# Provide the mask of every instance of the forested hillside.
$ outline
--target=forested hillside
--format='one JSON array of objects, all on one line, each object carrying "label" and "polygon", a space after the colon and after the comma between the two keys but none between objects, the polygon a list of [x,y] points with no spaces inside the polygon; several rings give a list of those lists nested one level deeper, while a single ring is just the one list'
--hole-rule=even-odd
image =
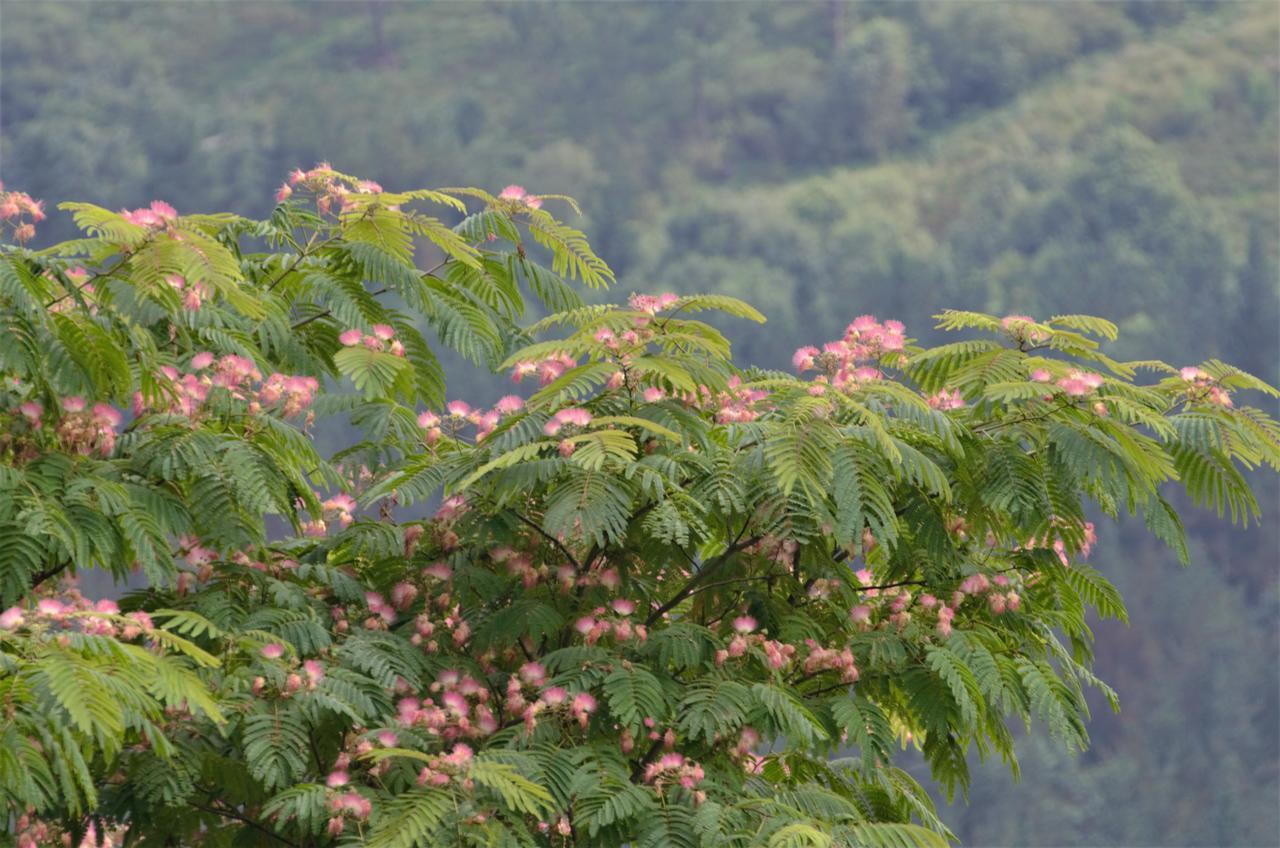
[{"label": "forested hillside", "polygon": [[[1277,171],[1280,12],[1274,3],[454,4],[164,4],[7,4],[0,13],[0,180],[50,202],[81,198],[115,209],[174,199],[265,216],[274,202],[261,186],[320,160],[387,185],[522,185],[574,194],[597,251],[619,272],[619,291],[725,292],[752,302],[770,321],[735,350],[738,361],[782,368],[797,345],[833,336],[863,312],[900,319],[929,341],[930,315],[943,307],[1046,316],[1062,311],[1109,315],[1123,330],[1115,356],[1158,356],[1182,364],[1220,356],[1273,383],[1280,379],[1280,175]],[[1075,759],[1041,738],[1023,750],[1024,782],[1013,786],[999,761],[982,767],[968,808],[958,802],[944,816],[967,845],[1258,845],[1280,841],[1280,671],[1276,667],[1280,490],[1263,482],[1263,525],[1239,534],[1189,510],[1192,567],[1126,529],[1104,531],[1096,563],[1130,599],[1131,626],[1098,625],[1098,673],[1119,691],[1123,712],[1095,711],[1090,753]],[[71,237],[71,217],[55,213],[40,231],[42,241]],[[451,396],[498,394],[483,381],[451,386]]]}]

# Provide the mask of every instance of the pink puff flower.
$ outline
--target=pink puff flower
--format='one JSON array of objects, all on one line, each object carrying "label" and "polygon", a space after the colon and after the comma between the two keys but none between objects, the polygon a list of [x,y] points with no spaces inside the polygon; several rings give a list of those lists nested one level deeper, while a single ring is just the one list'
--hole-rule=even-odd
[{"label": "pink puff flower", "polygon": [[758,622],[752,616],[741,616],[734,619],[732,623],[734,631],[740,634],[748,634],[756,630],[758,626]]},{"label": "pink puff flower", "polygon": [[37,605],[37,609],[40,614],[54,617],[58,617],[64,615],[68,611],[68,607],[61,601],[54,599],[41,599]]},{"label": "pink puff flower", "polygon": [[312,659],[304,661],[303,666],[304,671],[313,686],[323,680],[325,674],[325,670],[323,664],[316,660]]},{"label": "pink puff flower", "polygon": [[523,408],[524,404],[524,400],[520,397],[516,395],[506,395],[498,400],[494,408],[498,413],[504,415],[516,412]]},{"label": "pink puff flower", "polygon": [[618,614],[624,616],[630,616],[636,611],[636,604],[632,601],[628,599],[616,599],[611,602],[612,609]]},{"label": "pink puff flower", "polygon": [[284,652],[284,646],[279,643],[269,643],[261,648],[261,653],[264,658],[271,659],[277,659],[283,656]]},{"label": "pink puff flower", "polygon": [[167,220],[169,221],[176,220],[177,216],[176,208],[164,201],[158,200],[154,200],[150,205],[150,211],[162,220]]},{"label": "pink puff flower", "polygon": [[360,344],[363,335],[360,329],[353,328],[345,331],[339,335],[339,341],[345,346],[354,346]]},{"label": "pink puff flower", "polygon": [[20,413],[32,423],[37,424],[40,422],[43,414],[43,406],[39,403],[34,401],[30,401],[20,405],[18,408]]},{"label": "pink puff flower", "polygon": [[23,609],[17,606],[13,606],[0,613],[0,630],[13,630],[20,626],[24,623]]},{"label": "pink puff flower", "polygon": [[1035,382],[1046,383],[1052,379],[1052,375],[1046,369],[1034,369],[1030,375],[1030,379]]},{"label": "pink puff flower", "polygon": [[392,326],[385,324],[375,324],[372,328],[373,334],[379,339],[386,341],[390,341],[395,335],[395,330]]},{"label": "pink puff flower", "polygon": [[582,692],[574,696],[570,705],[570,709],[575,715],[584,727],[587,721],[587,716],[595,712],[598,705],[596,700],[590,693]]},{"label": "pink puff flower", "polygon": [[499,195],[499,199],[508,200],[521,200],[525,198],[526,194],[526,190],[520,185],[512,184],[505,187]]},{"label": "pink puff flower", "polygon": [[1182,368],[1179,372],[1180,376],[1184,381],[1191,382],[1198,380],[1205,379],[1209,376],[1198,367],[1190,366]]},{"label": "pink puff flower", "polygon": [[330,788],[337,788],[346,785],[349,781],[349,776],[347,772],[343,770],[336,770],[328,774],[326,781],[326,785]]},{"label": "pink puff flower", "polygon": [[1066,377],[1057,381],[1057,386],[1070,396],[1081,396],[1087,394],[1090,390],[1088,385],[1081,379],[1077,377]]},{"label": "pink puff flower", "polygon": [[642,396],[645,402],[654,403],[663,400],[666,396],[665,391],[658,387],[650,387],[645,389]]},{"label": "pink puff flower", "polygon": [[568,424],[584,427],[590,423],[593,417],[588,410],[581,408],[565,408],[556,413],[543,429],[547,435],[553,436],[557,434],[564,425]]},{"label": "pink puff flower", "polygon": [[194,370],[202,370],[210,366],[214,360],[214,356],[211,352],[205,351],[196,353],[192,358],[190,367]]},{"label": "pink puff flower", "polygon": [[84,398],[80,396],[70,396],[62,399],[61,404],[64,410],[69,413],[76,413],[84,410],[86,406],[86,402]]},{"label": "pink puff flower", "polygon": [[119,425],[123,420],[122,412],[107,404],[100,403],[93,406],[92,413],[93,417],[97,423],[107,427],[114,427]]},{"label": "pink puff flower", "polygon": [[470,414],[472,408],[465,401],[459,400],[449,401],[446,407],[447,412],[452,416],[464,418]]},{"label": "pink puff flower", "polygon": [[809,370],[815,367],[815,360],[819,353],[817,347],[806,346],[798,349],[793,356],[792,362],[795,369],[799,372]]}]

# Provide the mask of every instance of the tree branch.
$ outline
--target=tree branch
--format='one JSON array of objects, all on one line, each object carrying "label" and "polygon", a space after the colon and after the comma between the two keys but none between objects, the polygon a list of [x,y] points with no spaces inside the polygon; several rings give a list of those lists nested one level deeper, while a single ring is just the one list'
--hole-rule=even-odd
[{"label": "tree branch", "polygon": [[744,523],[743,529],[733,544],[721,554],[696,573],[676,594],[652,613],[646,620],[646,626],[651,626],[664,615],[687,598],[729,561],[733,555],[758,542],[760,537],[754,536],[744,541],[740,541],[747,527]]}]

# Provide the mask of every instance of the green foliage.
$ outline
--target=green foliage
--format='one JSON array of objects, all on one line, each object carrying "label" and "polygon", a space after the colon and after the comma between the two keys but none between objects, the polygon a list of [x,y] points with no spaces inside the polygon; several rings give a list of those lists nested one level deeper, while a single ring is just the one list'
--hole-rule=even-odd
[{"label": "green foliage", "polygon": [[[633,296],[625,306],[587,306],[556,294],[539,305],[568,307],[522,329],[525,291],[549,293],[548,273],[603,287],[613,277],[577,231],[552,219],[533,198],[458,189],[394,194],[321,166],[294,177],[297,195],[281,202],[270,221],[73,208],[91,238],[38,253],[6,246],[0,308],[16,342],[0,348],[0,417],[7,426],[0,494],[6,606],[0,625],[0,694],[11,709],[0,766],[0,801],[23,825],[79,834],[90,820],[140,839],[212,844],[259,839],[330,845],[938,846],[952,839],[922,787],[894,765],[897,747],[916,745],[944,791],[968,790],[970,751],[1016,763],[1008,718],[1042,726],[1069,748],[1088,745],[1086,686],[1117,697],[1092,671],[1091,615],[1128,621],[1119,590],[1083,562],[1097,538],[1087,514],[1142,514],[1157,536],[1182,551],[1181,523],[1165,495],[1176,482],[1195,500],[1244,521],[1257,507],[1241,468],[1280,465],[1275,421],[1231,397],[1270,386],[1215,359],[1187,372],[1146,361],[1155,383],[1102,350],[1118,333],[1109,321],[1071,314],[1040,321],[957,310],[937,315],[940,329],[982,337],[933,349],[916,345],[899,325],[863,317],[794,376],[735,368],[727,338],[700,313],[763,321],[752,307],[727,296]],[[445,400],[423,325],[459,354],[543,384],[523,403],[507,398],[488,411]],[[136,564],[149,581],[119,609],[91,603],[55,578],[97,568],[123,580]],[[306,438],[317,417],[345,414],[366,436],[328,460]],[[519,275],[524,231],[552,252],[551,270]],[[420,200],[467,212],[465,200],[484,206],[453,228],[411,209]],[[427,516],[398,521],[396,508],[443,498]],[[444,257],[422,272],[414,252],[429,243]],[[115,404],[136,403],[127,425]]]}]

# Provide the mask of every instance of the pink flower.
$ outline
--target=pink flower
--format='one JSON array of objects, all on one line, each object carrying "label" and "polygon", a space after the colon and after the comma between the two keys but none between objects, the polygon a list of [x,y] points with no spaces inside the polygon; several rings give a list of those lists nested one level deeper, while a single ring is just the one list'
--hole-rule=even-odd
[{"label": "pink flower", "polygon": [[614,599],[611,604],[614,611],[619,615],[628,616],[632,615],[636,611],[636,606],[634,602],[628,599]]},{"label": "pink flower", "polygon": [[550,706],[557,706],[567,700],[568,694],[564,688],[558,686],[550,687],[543,691],[542,696],[542,700]]},{"label": "pink flower", "polygon": [[507,395],[499,399],[494,408],[497,412],[504,415],[516,412],[523,408],[524,404],[523,399],[515,395]]},{"label": "pink flower", "polygon": [[945,389],[927,399],[928,405],[933,408],[942,410],[946,410],[963,408],[965,403],[958,390],[953,389],[949,391]]},{"label": "pink flower", "polygon": [[1184,381],[1191,382],[1198,380],[1205,379],[1209,376],[1198,367],[1191,366],[1180,369],[1179,374]]},{"label": "pink flower", "polygon": [[261,652],[262,656],[268,659],[277,659],[283,656],[284,652],[284,647],[279,643],[269,643],[261,648]]},{"label": "pink flower", "polygon": [[531,661],[521,666],[518,673],[521,680],[530,685],[539,685],[545,680],[546,674],[545,667],[539,663]]},{"label": "pink flower", "polygon": [[192,358],[190,367],[194,370],[202,370],[210,366],[214,362],[214,357],[211,352],[203,351],[195,354]]},{"label": "pink flower", "polygon": [[819,353],[817,347],[807,346],[798,349],[793,356],[793,365],[798,372],[803,372],[811,369],[815,367],[815,360]]},{"label": "pink flower", "polygon": [[68,611],[68,607],[61,601],[54,599],[41,599],[37,605],[37,610],[40,614],[53,617],[58,617],[63,615]]},{"label": "pink flower", "polygon": [[330,806],[334,811],[342,813],[351,813],[355,818],[363,820],[368,818],[372,811],[372,802],[355,792],[348,792],[333,798],[330,802]]},{"label": "pink flower", "polygon": [[871,610],[869,606],[863,605],[856,605],[850,611],[850,619],[855,623],[862,624],[870,622],[871,616]]},{"label": "pink flower", "polygon": [[345,346],[352,346],[360,344],[363,334],[359,329],[353,328],[345,331],[339,335],[339,341]]},{"label": "pink flower", "polygon": [[658,387],[649,387],[644,390],[643,395],[644,402],[653,403],[663,400],[666,395],[665,391]]},{"label": "pink flower", "polygon": [[70,396],[62,399],[62,406],[65,411],[71,413],[76,413],[84,410],[86,405],[85,398],[78,396]]},{"label": "pink flower", "polygon": [[586,726],[586,717],[596,711],[598,705],[596,700],[590,693],[582,692],[574,696],[570,705],[570,709],[577,717],[582,725]]},{"label": "pink flower", "polygon": [[372,328],[373,334],[378,338],[385,341],[390,341],[395,335],[395,329],[391,325],[383,324],[375,324]]},{"label": "pink flower", "polygon": [[323,680],[325,674],[325,670],[323,664],[315,659],[304,661],[303,668],[310,681],[313,686]]},{"label": "pink flower", "polygon": [[1031,372],[1030,379],[1035,382],[1046,383],[1052,379],[1052,375],[1046,369],[1036,369]]},{"label": "pink flower", "polygon": [[108,599],[101,599],[94,604],[94,610],[102,614],[117,615],[120,613],[120,607],[115,601]]},{"label": "pink flower", "polygon": [[465,418],[471,411],[471,407],[465,401],[459,400],[449,402],[446,406],[447,412],[452,416]]},{"label": "pink flower", "polygon": [[0,613],[0,630],[11,630],[21,626],[24,622],[23,610],[17,606],[13,606]]},{"label": "pink flower", "polygon": [[742,634],[747,634],[756,630],[758,626],[758,622],[751,616],[740,616],[733,620],[732,625],[735,632]]},{"label": "pink flower", "polygon": [[1060,388],[1067,394],[1073,396],[1081,396],[1089,393],[1089,386],[1081,379],[1077,377],[1066,377],[1058,380],[1056,384]]},{"label": "pink flower", "polygon": [[122,414],[113,407],[107,404],[98,403],[94,405],[92,412],[95,422],[107,427],[113,427],[117,426],[122,422],[123,418]]},{"label": "pink flower", "polygon": [[570,408],[560,409],[545,426],[543,431],[548,435],[556,435],[564,425],[569,424],[580,427],[589,425],[593,417],[591,413],[584,408]]},{"label": "pink flower", "polygon": [[330,788],[337,788],[347,784],[349,781],[349,776],[347,772],[343,770],[336,770],[328,774],[326,781],[326,785]]},{"label": "pink flower", "polygon": [[43,408],[41,404],[33,401],[29,401],[20,405],[18,408],[20,413],[32,423],[37,425],[40,421],[43,414]]},{"label": "pink flower", "polygon": [[498,197],[504,200],[520,200],[526,197],[526,190],[521,186],[512,183],[504,188]]}]

